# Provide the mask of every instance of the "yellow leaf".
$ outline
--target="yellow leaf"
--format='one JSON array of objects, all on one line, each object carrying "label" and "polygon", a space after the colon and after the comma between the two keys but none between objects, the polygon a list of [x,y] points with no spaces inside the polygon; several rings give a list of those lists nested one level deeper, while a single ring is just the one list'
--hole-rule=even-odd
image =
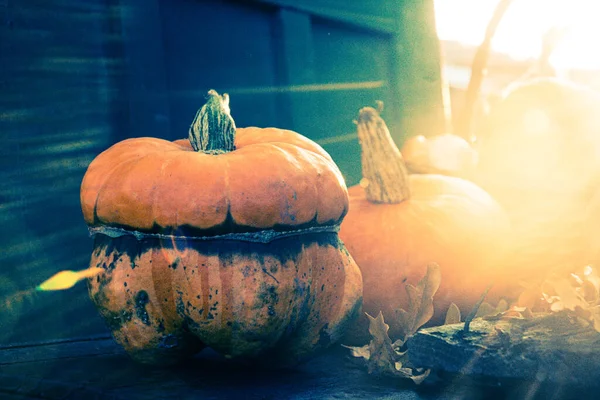
[{"label": "yellow leaf", "polygon": [[45,291],[49,291],[62,290],[68,289],[75,285],[79,280],[79,276],[77,272],[67,270],[59,272],[38,286],[37,290]]},{"label": "yellow leaf", "polygon": [[65,290],[70,288],[83,279],[93,277],[104,270],[100,268],[90,268],[82,271],[73,271],[67,270],[58,272],[50,278],[38,286],[35,290],[44,291],[50,291]]}]

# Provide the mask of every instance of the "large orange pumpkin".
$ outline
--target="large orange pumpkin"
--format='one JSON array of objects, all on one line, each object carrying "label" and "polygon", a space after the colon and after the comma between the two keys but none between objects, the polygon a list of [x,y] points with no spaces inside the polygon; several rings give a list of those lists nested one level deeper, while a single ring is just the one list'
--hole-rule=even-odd
[{"label": "large orange pumpkin", "polygon": [[85,219],[95,237],[91,266],[104,268],[104,272],[89,281],[90,295],[117,340],[133,358],[146,363],[171,363],[194,354],[204,346],[209,346],[227,357],[259,360],[269,363],[293,364],[338,340],[358,310],[362,294],[360,271],[338,237],[337,230],[347,211],[348,202],[347,191],[340,172],[328,154],[317,144],[292,131],[270,128],[236,128],[229,114],[228,97],[210,91],[208,102],[198,113],[190,129],[190,139],[173,142],[154,138],[138,138],[122,141],[100,154],[89,166],[81,185],[81,203]]},{"label": "large orange pumpkin", "polygon": [[[434,299],[434,321],[440,321],[451,302],[456,303],[464,313],[468,313],[489,284],[497,281],[502,272],[499,263],[504,255],[505,241],[510,227],[505,213],[491,196],[473,183],[460,178],[433,174],[408,174],[400,152],[394,143],[384,122],[375,109],[367,106],[359,111],[358,134],[362,149],[363,182],[349,189],[350,201],[349,212],[341,226],[340,236],[362,270],[364,287],[363,309],[373,316],[381,310],[390,328],[390,336],[398,336],[402,334],[396,315],[398,308],[407,308],[406,284],[415,284],[424,276],[429,263],[438,263],[441,269],[441,285]],[[349,337],[360,338],[360,332],[354,331]],[[365,331],[363,320],[359,328]],[[496,293],[503,292],[498,286]]]},{"label": "large orange pumpkin", "polygon": [[508,212],[514,229],[515,252],[512,263],[520,265],[521,279],[542,279],[550,273],[568,273],[600,260],[598,225],[600,218],[599,186],[600,170],[600,94],[585,87],[555,79],[543,78],[524,82],[514,86],[493,107],[482,128],[479,146],[480,160],[476,181],[496,198]]}]

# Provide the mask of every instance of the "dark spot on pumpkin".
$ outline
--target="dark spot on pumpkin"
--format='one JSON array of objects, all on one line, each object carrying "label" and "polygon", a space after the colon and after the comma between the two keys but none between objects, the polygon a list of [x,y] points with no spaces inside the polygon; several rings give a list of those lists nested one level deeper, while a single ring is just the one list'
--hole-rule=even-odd
[{"label": "dark spot on pumpkin", "polygon": [[150,321],[148,313],[146,309],[146,305],[147,305],[149,301],[149,297],[146,291],[140,290],[136,295],[134,300],[135,304],[136,316],[146,325],[150,325]]},{"label": "dark spot on pumpkin", "polygon": [[276,314],[273,306],[268,306],[268,315],[270,316],[274,316]]},{"label": "dark spot on pumpkin", "polygon": [[127,287],[127,282],[122,283],[124,284],[124,287]]},{"label": "dark spot on pumpkin", "polygon": [[326,284],[322,284],[321,289],[321,291],[324,291],[325,285]]},{"label": "dark spot on pumpkin", "polygon": [[197,295],[196,298],[199,299],[202,297],[199,295]]},{"label": "dark spot on pumpkin", "polygon": [[272,274],[274,274],[278,272],[278,270],[277,263],[276,265],[275,263],[271,265],[270,269],[269,269]]},{"label": "dark spot on pumpkin", "polygon": [[256,308],[262,308],[266,306],[270,306],[274,305],[278,303],[279,299],[276,286],[271,285],[267,285],[267,284],[263,282],[260,287],[257,296],[257,301],[254,306]]},{"label": "dark spot on pumpkin", "polygon": [[185,311],[185,306],[183,302],[182,295],[183,294],[179,293],[179,297],[177,298],[176,305],[176,309],[178,313],[180,316],[184,316],[186,314]]},{"label": "dark spot on pumpkin", "polygon": [[217,295],[219,290],[217,288],[215,291],[215,295]]},{"label": "dark spot on pumpkin", "polygon": [[176,336],[174,335],[168,335],[163,337],[160,339],[158,346],[160,348],[170,349],[178,346],[178,340]]},{"label": "dark spot on pumpkin", "polygon": [[408,278],[406,277],[404,277],[401,282],[404,283],[406,282]]},{"label": "dark spot on pumpkin", "polygon": [[98,282],[100,282],[100,277],[98,274],[96,277],[96,282],[100,283]]},{"label": "dark spot on pumpkin", "polygon": [[204,312],[204,309],[202,308],[201,310],[200,308],[198,312],[201,316]]},{"label": "dark spot on pumpkin", "polygon": [[177,258],[173,261],[174,262],[170,264],[169,267],[170,268],[174,270],[176,270],[180,262],[180,260],[181,259]]},{"label": "dark spot on pumpkin", "polygon": [[210,311],[207,316],[208,321],[209,320],[213,320],[214,318],[214,316]]},{"label": "dark spot on pumpkin", "polygon": [[159,323],[157,327],[157,332],[159,333],[163,333],[165,330],[164,323],[165,322],[161,320],[160,322],[159,320]]},{"label": "dark spot on pumpkin", "polygon": [[251,267],[249,265],[247,265],[243,267],[241,273],[242,271],[242,274],[246,279],[249,275],[250,277],[250,273]]}]

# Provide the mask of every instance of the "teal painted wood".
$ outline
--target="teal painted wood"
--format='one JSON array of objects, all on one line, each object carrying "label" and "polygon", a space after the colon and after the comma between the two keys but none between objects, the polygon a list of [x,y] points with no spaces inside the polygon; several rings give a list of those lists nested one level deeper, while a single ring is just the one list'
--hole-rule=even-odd
[{"label": "teal painted wood", "polygon": [[92,0],[84,2],[57,0],[52,2],[7,0],[0,10],[0,133],[3,145],[0,151],[0,337],[0,345],[17,341],[30,341],[91,334],[106,329],[87,298],[85,287],[79,286],[73,291],[55,294],[37,293],[31,289],[60,269],[84,269],[88,266],[91,247],[79,204],[79,186],[85,170],[92,159],[112,142],[116,135],[113,99],[117,98],[115,76],[121,72],[122,60],[109,53],[114,39],[111,17],[112,2],[105,0]]},{"label": "teal painted wood", "polygon": [[116,0],[117,23],[119,24],[119,39],[121,47],[121,55],[123,64],[126,68],[121,78],[120,87],[122,96],[121,105],[126,109],[125,120],[119,139],[134,137],[153,136],[168,139],[175,139],[171,133],[168,78],[166,68],[167,62],[162,25],[162,17],[160,7],[161,0]]},{"label": "teal painted wood", "polygon": [[408,137],[416,135],[430,136],[446,132],[449,127],[445,118],[442,90],[441,63],[441,50],[435,27],[434,6],[434,0],[421,0],[417,1],[407,0],[401,2],[401,7],[397,7],[396,28],[391,45],[394,54],[393,75],[397,77],[392,83],[392,89],[398,102],[393,105],[399,112],[398,119],[393,122],[394,130],[400,133],[393,136],[397,141],[402,141]]},{"label": "teal painted wood", "polygon": [[[314,45],[312,35],[312,23],[310,14],[291,9],[281,8],[276,12],[274,24],[274,47],[277,85],[282,88],[289,88],[275,94],[277,100],[278,126],[298,129],[302,121],[311,120],[311,116],[315,115],[315,104],[309,100],[303,99],[301,93],[292,89],[304,87],[315,83],[315,64]],[[304,132],[305,135],[310,136],[312,132]]]}]

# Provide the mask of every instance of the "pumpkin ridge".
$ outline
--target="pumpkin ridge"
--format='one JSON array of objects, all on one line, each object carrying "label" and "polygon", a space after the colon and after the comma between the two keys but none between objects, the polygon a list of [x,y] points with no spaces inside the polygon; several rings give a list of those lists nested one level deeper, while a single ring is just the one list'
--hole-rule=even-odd
[{"label": "pumpkin ridge", "polygon": [[[156,151],[158,152],[144,154],[137,158],[131,161],[132,167],[133,168],[143,160],[151,159],[156,153],[160,153],[160,151]],[[119,193],[128,193],[129,191],[122,190],[120,187],[113,191]],[[112,179],[107,179],[102,187],[102,193],[104,193],[105,185],[112,181]],[[126,162],[119,163],[119,169],[122,171]],[[155,193],[156,189],[156,185],[154,184],[152,185],[147,185],[152,187],[152,193]],[[98,202],[102,196],[100,195],[101,191],[98,191],[99,194],[97,198],[96,207],[98,206]],[[109,178],[110,178],[118,171],[115,168]],[[99,220],[100,223],[108,223],[104,220]],[[129,173],[123,175],[130,179]],[[112,203],[112,196],[108,196],[111,200],[110,203]],[[100,204],[101,206],[106,207],[106,204]],[[102,202],[107,202],[104,198]],[[97,215],[97,208],[95,208],[96,212]],[[155,179],[153,183],[156,183]]]},{"label": "pumpkin ridge", "polygon": [[100,200],[100,193],[103,192],[109,182],[111,182],[112,175],[116,172],[119,167],[120,169],[122,165],[126,163],[134,163],[148,155],[141,155],[134,159],[126,159],[119,163],[113,166],[107,173],[102,175],[103,180],[99,188],[96,192],[96,197],[93,210],[93,219],[92,224],[100,223],[104,223],[100,219],[97,212],[98,208],[98,204]]}]

